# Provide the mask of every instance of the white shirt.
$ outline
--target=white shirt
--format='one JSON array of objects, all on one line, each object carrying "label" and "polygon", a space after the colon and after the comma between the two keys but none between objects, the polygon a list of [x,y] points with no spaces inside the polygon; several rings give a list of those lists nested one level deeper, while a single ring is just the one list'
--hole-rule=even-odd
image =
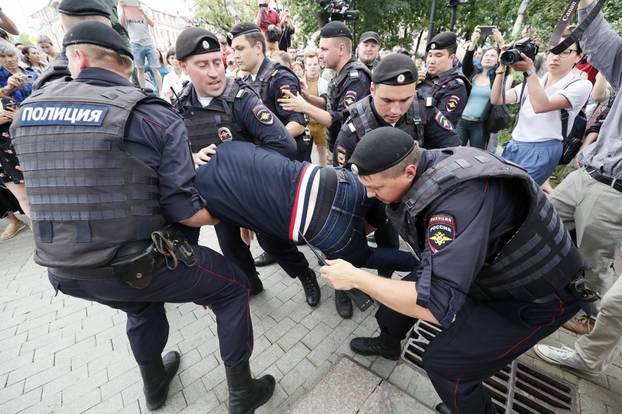
[{"label": "white shirt", "polygon": [[[554,139],[563,141],[561,122],[561,111],[557,110],[536,114],[530,101],[528,89],[526,85],[524,95],[524,101],[520,109],[518,122],[512,133],[512,139],[522,142],[540,142]],[[568,132],[570,132],[576,116],[588,100],[593,86],[590,81],[582,79],[579,75],[572,71],[563,78],[551,85],[547,86],[544,90],[549,98],[559,94],[567,98],[572,107],[567,109],[569,114],[568,125]],[[520,99],[522,83],[513,88],[518,99]],[[548,77],[548,73],[538,80],[543,87]]]},{"label": "white shirt", "polygon": [[183,84],[186,80],[190,80],[187,74],[183,73],[179,77],[172,68],[168,74],[164,76],[161,90],[160,97],[166,100],[170,100],[168,98],[172,87],[175,93],[175,94],[179,95],[183,88]]},{"label": "white shirt", "polygon": [[204,97],[198,96],[199,101],[201,104],[203,108],[207,107],[211,102],[213,99],[213,97]]}]

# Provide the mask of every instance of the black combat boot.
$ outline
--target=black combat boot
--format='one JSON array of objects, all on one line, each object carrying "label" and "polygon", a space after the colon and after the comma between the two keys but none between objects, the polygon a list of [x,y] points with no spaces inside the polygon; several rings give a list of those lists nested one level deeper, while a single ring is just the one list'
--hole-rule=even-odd
[{"label": "black combat boot", "polygon": [[380,356],[392,360],[398,360],[401,354],[401,341],[388,335],[388,334],[382,330],[379,337],[360,337],[352,339],[350,343],[351,349],[356,353],[369,356]]},{"label": "black combat boot", "polygon": [[335,303],[337,311],[340,316],[345,319],[350,319],[353,314],[353,307],[351,299],[346,295],[345,291],[335,290]]},{"label": "black combat boot", "polygon": [[144,385],[143,391],[145,395],[147,408],[150,410],[155,410],[161,407],[166,401],[170,383],[178,369],[180,361],[180,354],[175,351],[171,351],[158,361],[148,365],[139,365],[140,370]]},{"label": "black combat boot", "polygon": [[261,279],[259,278],[259,274],[257,271],[256,274],[254,278],[249,278],[249,280],[250,296],[254,296],[262,292],[264,289]]},{"label": "black combat boot", "polygon": [[435,408],[436,411],[442,414],[452,414],[450,409],[449,408],[445,403],[441,402]]},{"label": "black combat boot", "polygon": [[254,259],[255,266],[258,267],[262,267],[270,265],[276,262],[276,259],[272,256],[266,252],[264,252]]},{"label": "black combat boot", "polygon": [[253,414],[254,410],[267,402],[271,397],[275,388],[275,379],[270,375],[266,375],[258,379],[252,379],[248,361],[240,364],[234,367],[225,367],[229,394],[229,414]]},{"label": "black combat boot", "polygon": [[321,292],[318,284],[316,276],[314,271],[308,268],[300,275],[298,277],[303,287],[306,297],[306,301],[311,307],[315,307],[319,304],[321,296]]}]

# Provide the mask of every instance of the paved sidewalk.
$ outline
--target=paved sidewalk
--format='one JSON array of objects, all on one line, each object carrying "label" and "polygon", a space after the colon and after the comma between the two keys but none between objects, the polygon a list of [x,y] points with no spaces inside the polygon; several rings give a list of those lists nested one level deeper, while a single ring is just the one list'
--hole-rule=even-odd
[{"label": "paved sidewalk", "polygon": [[[0,244],[0,413],[146,413],[139,371],[131,354],[125,332],[125,317],[123,313],[98,304],[54,293],[44,270],[32,261],[32,232],[24,231],[15,238]],[[353,320],[343,320],[335,313],[332,289],[321,280],[322,304],[314,310],[306,305],[299,281],[289,278],[277,265],[259,269],[266,291],[251,300],[256,347],[250,364],[255,374],[271,373],[278,381],[274,397],[258,413],[285,413],[311,391],[314,387],[344,355],[349,355],[357,362],[430,408],[439,401],[428,380],[405,365],[378,358],[354,356],[349,348],[350,338],[375,334],[374,307],[363,314],[355,310]],[[225,413],[227,396],[224,368],[219,356],[214,315],[196,304],[166,305],[170,325],[170,336],[166,350],[178,350],[182,355],[181,367],[171,387],[167,404],[159,413]],[[605,376],[595,380],[581,378],[536,361],[531,352],[524,360],[578,384],[584,414],[622,414],[622,361],[611,367]],[[216,235],[211,228],[204,228],[201,237],[202,244],[217,249]],[[562,329],[546,342],[559,340],[571,345],[575,337]],[[310,262],[316,268],[317,261],[307,247],[302,247]]]}]

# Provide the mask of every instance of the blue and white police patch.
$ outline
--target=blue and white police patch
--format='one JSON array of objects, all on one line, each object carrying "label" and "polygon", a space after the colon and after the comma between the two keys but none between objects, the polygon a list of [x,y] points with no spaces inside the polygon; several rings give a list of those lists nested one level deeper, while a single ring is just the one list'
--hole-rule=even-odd
[{"label": "blue and white police patch", "polygon": [[452,131],[454,130],[453,124],[444,116],[442,112],[438,111],[437,111],[435,116],[435,120],[438,125],[447,130]]},{"label": "blue and white police patch", "polygon": [[263,105],[256,105],[252,110],[253,113],[257,120],[263,124],[268,125],[273,124],[274,120],[274,116],[270,110]]},{"label": "blue and white police patch", "polygon": [[23,107],[19,114],[19,126],[48,126],[52,125],[73,126],[101,126],[108,112],[108,107],[104,105],[90,104],[66,103],[34,103]]},{"label": "blue and white police patch", "polygon": [[455,239],[455,222],[453,216],[446,214],[435,214],[429,219],[426,237],[430,251],[434,254],[443,249]]}]

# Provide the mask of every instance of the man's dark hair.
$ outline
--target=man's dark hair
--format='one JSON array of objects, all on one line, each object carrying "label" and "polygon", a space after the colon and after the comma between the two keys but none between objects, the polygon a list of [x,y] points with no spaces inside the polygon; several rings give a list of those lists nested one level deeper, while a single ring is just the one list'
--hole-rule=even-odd
[{"label": "man's dark hair", "polygon": [[262,51],[265,56],[267,48],[266,44],[266,40],[262,32],[260,31],[258,32],[253,32],[241,35],[242,36],[248,41],[250,45],[254,47],[254,45],[258,42],[260,43],[262,47]]}]

